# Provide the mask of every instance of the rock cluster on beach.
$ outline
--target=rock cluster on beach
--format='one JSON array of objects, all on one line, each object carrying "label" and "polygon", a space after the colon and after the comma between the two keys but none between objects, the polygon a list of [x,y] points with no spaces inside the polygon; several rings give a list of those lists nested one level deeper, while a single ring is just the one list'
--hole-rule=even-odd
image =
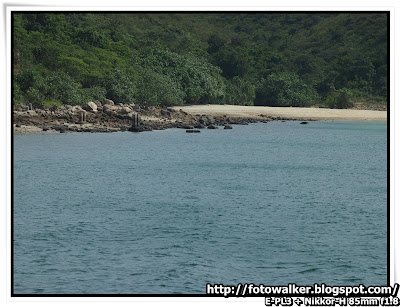
[{"label": "rock cluster on beach", "polygon": [[[142,131],[161,130],[169,128],[180,128],[188,130],[197,129],[216,129],[220,127],[223,129],[232,129],[232,125],[245,125],[256,122],[267,122],[273,120],[279,120],[282,118],[275,118],[264,116],[259,119],[223,116],[213,116],[202,114],[189,114],[180,109],[174,108],[161,108],[150,106],[140,106],[133,104],[116,104],[111,100],[107,100],[102,103],[97,101],[89,102],[83,106],[78,106],[64,105],[60,107],[53,107],[45,109],[34,108],[25,106],[17,108],[13,111],[14,132],[99,132],[129,131],[138,132]],[[139,127],[132,127],[132,118],[135,114],[139,114],[141,121]]]}]

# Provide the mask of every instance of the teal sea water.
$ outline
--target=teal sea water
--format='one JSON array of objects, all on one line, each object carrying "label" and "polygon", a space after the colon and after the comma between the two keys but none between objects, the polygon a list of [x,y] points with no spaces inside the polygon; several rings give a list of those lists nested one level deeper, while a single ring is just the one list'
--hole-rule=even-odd
[{"label": "teal sea water", "polygon": [[385,285],[387,278],[387,122],[336,122],[322,121],[301,125],[297,122],[274,122],[236,126],[231,130],[204,130],[199,134],[188,134],[180,129],[139,133],[124,132],[103,134],[80,133],[29,135],[14,135],[14,201],[13,205],[14,231],[14,294],[137,294],[158,293],[205,294],[206,283],[284,285],[290,283],[305,285],[324,282],[329,285]]}]

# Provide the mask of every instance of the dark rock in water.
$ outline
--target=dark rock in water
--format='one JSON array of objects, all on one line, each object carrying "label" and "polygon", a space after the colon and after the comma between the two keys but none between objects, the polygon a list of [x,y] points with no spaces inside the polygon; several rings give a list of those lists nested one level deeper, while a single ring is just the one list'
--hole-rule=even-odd
[{"label": "dark rock in water", "polygon": [[181,125],[180,128],[185,129],[193,129],[194,127],[190,125]]},{"label": "dark rock in water", "polygon": [[284,120],[280,121],[283,122],[287,122]]},{"label": "dark rock in water", "polygon": [[200,133],[200,130],[186,130],[186,133]]},{"label": "dark rock in water", "polygon": [[152,127],[148,126],[142,126],[144,132],[145,131],[152,131],[153,130]]},{"label": "dark rock in water", "polygon": [[232,129],[232,126],[230,125],[226,125],[225,124],[224,129]]},{"label": "dark rock in water", "polygon": [[141,132],[145,131],[142,126],[138,126],[140,127],[132,127],[128,129],[128,131],[133,132]]},{"label": "dark rock in water", "polygon": [[211,129],[218,129],[218,127],[213,125],[210,125],[206,128]]},{"label": "dark rock in water", "polygon": [[308,122],[304,121],[299,124],[308,124]]},{"label": "dark rock in water", "polygon": [[203,128],[207,127],[202,124],[197,124],[199,125],[195,125],[194,128],[199,129],[205,129]]}]

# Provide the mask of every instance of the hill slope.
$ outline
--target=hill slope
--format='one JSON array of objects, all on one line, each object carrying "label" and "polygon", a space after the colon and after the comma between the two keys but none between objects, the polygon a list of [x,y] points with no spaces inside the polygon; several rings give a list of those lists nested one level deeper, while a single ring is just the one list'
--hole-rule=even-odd
[{"label": "hill slope", "polygon": [[68,104],[83,104],[90,100],[109,98],[117,102],[133,102],[150,105],[169,105],[217,103],[248,105],[290,106],[303,106],[316,105],[343,108],[351,106],[353,101],[363,101],[367,103],[386,103],[387,81],[387,15],[383,13],[315,13],[311,14],[299,13],[150,13],[33,13],[13,12],[13,30],[14,104],[33,103],[37,105]]}]

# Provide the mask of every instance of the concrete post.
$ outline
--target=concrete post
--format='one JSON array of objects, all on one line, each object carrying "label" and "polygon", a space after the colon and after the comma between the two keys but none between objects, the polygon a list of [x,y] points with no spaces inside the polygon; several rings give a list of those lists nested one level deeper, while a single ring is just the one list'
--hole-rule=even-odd
[{"label": "concrete post", "polygon": [[134,113],[132,116],[132,127],[139,127],[140,125],[140,117],[138,113]]},{"label": "concrete post", "polygon": [[80,111],[79,114],[79,123],[82,123],[86,121],[86,112],[84,111]]}]

